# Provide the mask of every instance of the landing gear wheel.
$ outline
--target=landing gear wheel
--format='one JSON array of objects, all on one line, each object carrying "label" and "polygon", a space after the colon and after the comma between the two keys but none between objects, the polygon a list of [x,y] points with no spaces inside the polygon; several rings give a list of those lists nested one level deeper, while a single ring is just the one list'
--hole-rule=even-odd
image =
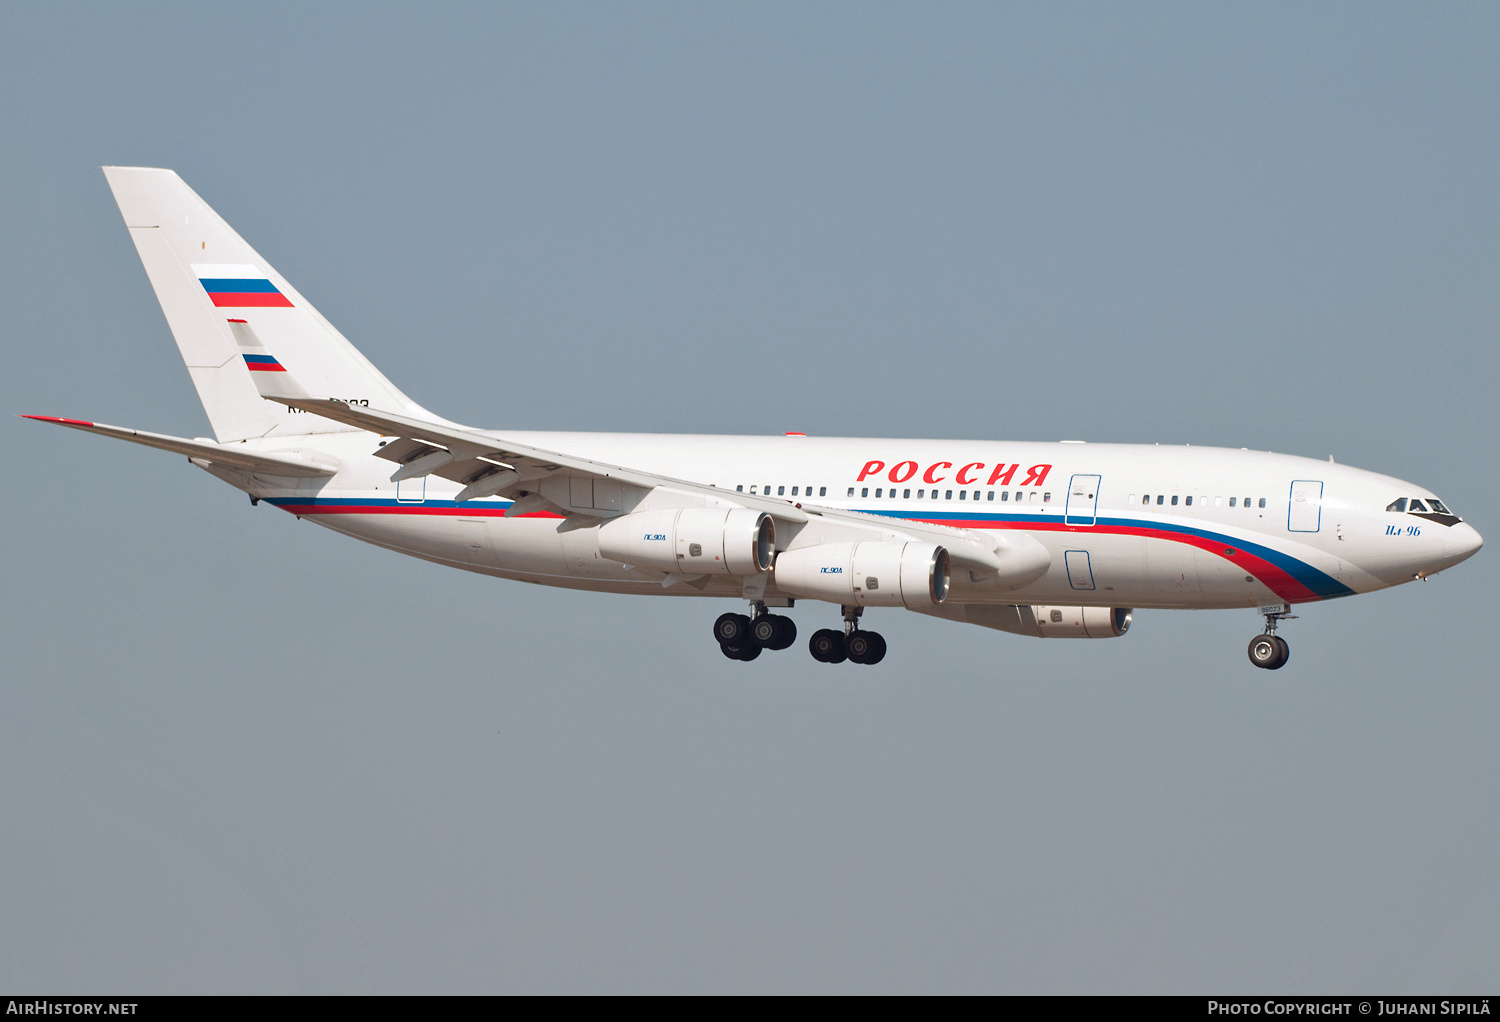
[{"label": "landing gear wheel", "polygon": [[751,620],[750,627],[750,637],[757,646],[764,647],[770,647],[775,640],[777,631],[776,624],[772,616],[768,615],[762,615]]},{"label": "landing gear wheel", "polygon": [[1277,636],[1268,633],[1254,637],[1248,648],[1248,655],[1251,663],[1260,668],[1274,670],[1284,665],[1289,657],[1289,648],[1285,642]]},{"label": "landing gear wheel", "polygon": [[763,648],[751,642],[747,642],[743,645],[737,645],[720,644],[721,651],[728,659],[743,661],[754,661],[761,653]]},{"label": "landing gear wheel", "polygon": [[795,643],[797,636],[797,630],[794,622],[791,618],[781,615],[772,615],[772,619],[776,624],[777,632],[775,640],[766,647],[772,650],[785,650]]},{"label": "landing gear wheel", "polygon": [[847,636],[846,643],[849,659],[853,662],[865,665],[873,665],[880,662],[884,657],[887,649],[886,643],[880,633],[856,629]]},{"label": "landing gear wheel", "polygon": [[751,643],[750,629],[751,625],[750,618],[745,615],[730,612],[722,615],[715,621],[713,628],[715,638],[722,647],[740,647]]},{"label": "landing gear wheel", "polygon": [[815,660],[827,663],[839,663],[848,658],[844,633],[829,629],[820,629],[813,634],[809,642],[809,649]]}]

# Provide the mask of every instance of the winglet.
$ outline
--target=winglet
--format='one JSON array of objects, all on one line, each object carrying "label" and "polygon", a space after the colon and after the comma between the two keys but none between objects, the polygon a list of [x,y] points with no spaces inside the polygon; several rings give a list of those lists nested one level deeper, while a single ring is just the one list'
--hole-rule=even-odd
[{"label": "winglet", "polygon": [[277,358],[268,351],[245,320],[232,318],[227,321],[240,350],[241,356],[261,396],[272,400],[285,398],[304,399],[312,397],[297,382]]}]

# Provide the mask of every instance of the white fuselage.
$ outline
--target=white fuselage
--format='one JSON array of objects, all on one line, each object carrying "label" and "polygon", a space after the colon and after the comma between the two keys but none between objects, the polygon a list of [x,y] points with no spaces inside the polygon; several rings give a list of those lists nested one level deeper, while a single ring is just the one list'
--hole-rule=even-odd
[{"label": "white fuselage", "polygon": [[[1248,450],[1133,445],[741,436],[506,432],[515,441],[734,492],[766,494],[797,504],[856,510],[897,525],[905,519],[975,530],[1023,530],[1045,546],[1051,561],[1044,575],[1016,589],[956,572],[948,602],[1171,608],[1251,607],[1312,601],[1379,589],[1436,572],[1472,554],[1481,545],[1477,532],[1465,524],[1385,510],[1396,498],[1432,498],[1424,487],[1331,462]],[[499,496],[455,503],[458,484],[434,476],[390,483],[391,463],[371,456],[377,442],[370,434],[341,433],[259,443],[266,452],[311,444],[340,458],[342,467],[333,478],[300,482],[216,472],[260,498],[322,525],[391,549],[474,571],[547,585],[642,594],[740,596],[742,583],[729,575],[664,589],[664,575],[600,556],[598,527],[571,527],[546,510],[506,518],[512,502]],[[778,534],[778,549],[797,546],[796,532]],[[765,596],[778,597],[773,574]]]}]

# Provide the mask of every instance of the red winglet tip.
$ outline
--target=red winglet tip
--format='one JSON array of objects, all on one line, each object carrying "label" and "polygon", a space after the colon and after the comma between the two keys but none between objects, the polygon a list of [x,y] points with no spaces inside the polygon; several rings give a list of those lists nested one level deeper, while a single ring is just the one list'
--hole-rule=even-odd
[{"label": "red winglet tip", "polygon": [[22,417],[35,420],[84,427],[89,428],[93,428],[95,424],[88,421],[49,416],[27,415],[22,414],[17,417]]}]

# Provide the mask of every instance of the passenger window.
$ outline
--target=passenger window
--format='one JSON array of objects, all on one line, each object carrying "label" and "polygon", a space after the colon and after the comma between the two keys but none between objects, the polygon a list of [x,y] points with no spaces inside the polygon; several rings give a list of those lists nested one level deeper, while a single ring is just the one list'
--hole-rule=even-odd
[{"label": "passenger window", "polygon": [[1160,505],[1164,504],[1165,500],[1164,495],[1156,495],[1156,504]]},{"label": "passenger window", "polygon": [[1170,503],[1171,503],[1171,506],[1177,506],[1179,499],[1177,495],[1172,495]]},{"label": "passenger window", "polygon": [[819,487],[819,496],[826,496],[826,487]]},{"label": "passenger window", "polygon": [[883,494],[882,488],[877,488],[875,492],[876,498],[880,498]]},{"label": "passenger window", "polygon": [[1001,491],[1000,496],[1001,501],[1004,502],[1009,500],[1009,491]]},{"label": "passenger window", "polygon": [[[852,498],[855,493],[854,487],[849,487],[848,490],[847,496]],[[753,493],[753,487],[752,490]]]},{"label": "passenger window", "polygon": [[967,491],[960,490],[959,493],[959,500],[965,500],[967,496]]},{"label": "passenger window", "polygon": [[1261,508],[1266,508],[1267,504],[1266,498],[1260,498],[1258,506]]},{"label": "passenger window", "polygon": [[1223,498],[1220,496],[1216,496],[1214,499],[1214,507],[1223,507]]},{"label": "passenger window", "polygon": [[1453,514],[1437,498],[1429,498],[1428,503],[1434,512],[1442,514]]},{"label": "passenger window", "polygon": [[[750,493],[754,494],[757,493],[757,489],[756,485],[752,484],[750,488]],[[852,490],[851,493],[852,496]]]},{"label": "passenger window", "polygon": [[911,495],[911,490],[906,488],[903,492],[903,499],[910,499]]},{"label": "passenger window", "polygon": [[743,492],[745,487],[741,484],[736,486],[737,492]]},{"label": "passenger window", "polygon": [[953,499],[953,491],[947,490],[944,499],[949,500]]},{"label": "passenger window", "polygon": [[862,488],[860,493],[861,497],[868,497],[869,493],[869,488]]},{"label": "passenger window", "polygon": [[1243,498],[1243,507],[1249,508],[1252,502],[1250,497]]},{"label": "passenger window", "polygon": [[777,491],[778,495],[785,495],[785,486],[778,486]]},{"label": "passenger window", "polygon": [[1022,491],[1015,491],[1014,498],[1017,502],[1021,502],[1023,498]]},{"label": "passenger window", "polygon": [[1412,498],[1407,509],[1411,512],[1427,512],[1427,508],[1421,500],[1414,498]]},{"label": "passenger window", "polygon": [[1036,503],[1038,499],[1039,494],[1035,491],[1031,491],[1029,495],[1029,501],[1032,503]]},{"label": "passenger window", "polygon": [[925,495],[925,490],[919,489],[917,492],[918,499],[924,499]]},{"label": "passenger window", "polygon": [[1229,507],[1233,508],[1237,506],[1237,498],[1231,497],[1229,500]]},{"label": "passenger window", "polygon": [[792,490],[792,496],[797,496],[799,487],[793,485]]},{"label": "passenger window", "polygon": [[1051,496],[1050,492],[1043,493],[1043,502],[1045,503],[1050,502]]},{"label": "passenger window", "polygon": [[1142,496],[1142,505],[1149,505],[1151,501],[1150,494]]},{"label": "passenger window", "polygon": [[1193,502],[1193,496],[1189,495],[1185,497],[1185,506],[1192,506]]},{"label": "passenger window", "polygon": [[1386,507],[1386,512],[1405,512],[1407,507],[1407,498],[1398,498]]},{"label": "passenger window", "polygon": [[987,496],[987,501],[994,501],[995,497],[995,491],[988,491]]}]

